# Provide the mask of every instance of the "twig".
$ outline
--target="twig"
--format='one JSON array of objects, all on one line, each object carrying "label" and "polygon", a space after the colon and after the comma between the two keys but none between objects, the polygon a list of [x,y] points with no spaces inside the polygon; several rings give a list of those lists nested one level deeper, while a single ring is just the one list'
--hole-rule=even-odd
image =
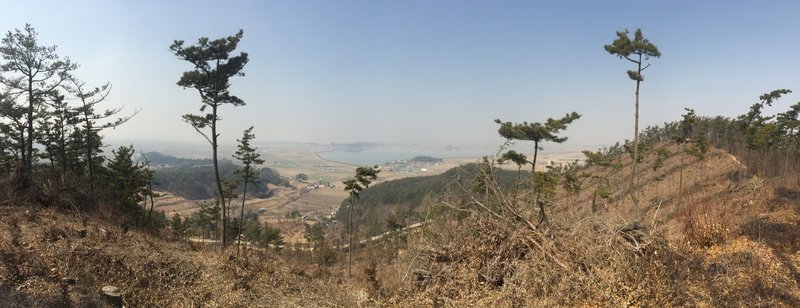
[{"label": "twig", "polygon": [[654,229],[655,231],[655,223],[657,215],[660,209],[660,207],[663,201],[662,201],[657,204],[657,207],[652,220],[651,223],[652,228],[651,231],[651,236]]},{"label": "twig", "polygon": [[422,252],[423,251],[419,251],[412,260],[407,269],[405,273],[405,274],[401,280],[401,282],[406,280],[407,277],[411,270],[411,269],[419,256]]}]

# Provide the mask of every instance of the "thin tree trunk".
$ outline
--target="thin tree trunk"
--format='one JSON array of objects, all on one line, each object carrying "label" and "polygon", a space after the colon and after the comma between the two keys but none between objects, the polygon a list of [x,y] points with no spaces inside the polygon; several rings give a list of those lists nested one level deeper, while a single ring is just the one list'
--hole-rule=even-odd
[{"label": "thin tree trunk", "polygon": [[219,173],[218,154],[218,144],[217,139],[218,135],[216,131],[217,117],[217,105],[212,106],[212,114],[213,118],[211,122],[211,129],[213,164],[216,183],[218,194],[218,201],[221,207],[221,216],[220,231],[222,239],[221,240],[222,246],[224,249],[227,245],[226,232],[227,222],[225,201]]},{"label": "thin tree trunk", "polygon": [[239,227],[237,239],[237,256],[239,255],[239,251],[240,249],[242,232],[243,220],[243,216],[245,204],[247,187],[248,186],[249,178],[245,177],[244,181],[244,185],[242,203],[240,214]]},{"label": "thin tree trunk", "polygon": [[798,174],[798,166],[797,153],[797,149],[795,149],[793,153],[795,157],[792,160],[795,173],[794,171],[794,173],[796,177],[796,183],[799,184],[800,184],[800,174]]},{"label": "thin tree trunk", "polygon": [[[632,168],[629,184],[629,193],[632,200],[634,204],[634,206],[638,206],[639,202],[638,198],[636,194],[635,185],[634,181],[638,162],[638,137],[639,115],[639,103],[640,83],[641,81],[637,79],[636,81],[635,104],[635,127],[634,142],[633,146],[634,148]],[[641,53],[639,56],[638,66],[638,70],[639,78],[641,75]]]},{"label": "thin tree trunk", "polygon": [[[521,169],[522,165],[518,165],[518,169],[516,175],[515,181],[514,190],[512,201],[512,204],[516,205],[517,203],[517,199],[520,186],[521,182],[520,181],[521,173]],[[488,185],[486,185],[484,196],[488,196]]]},{"label": "thin tree trunk", "polygon": [[534,141],[535,146],[534,153],[534,157],[532,163],[532,192],[533,196],[532,200],[534,200],[534,204],[538,205],[540,211],[540,215],[539,222],[546,222],[548,221],[545,210],[544,203],[540,201],[536,194],[535,179],[536,174],[535,168],[538,155],[538,141]]},{"label": "thin tree trunk", "polygon": [[50,145],[46,145],[46,150],[48,157],[50,161],[50,171],[54,173],[56,168],[55,165],[55,159],[52,147]]},{"label": "thin tree trunk", "polygon": [[[152,187],[152,173],[148,174],[148,198],[149,196],[151,206],[148,215],[147,222],[149,225],[151,221],[151,217],[154,209],[154,201]],[[149,165],[148,163],[148,167],[149,169]]]},{"label": "thin tree trunk", "polygon": [[93,159],[91,133],[92,127],[91,122],[88,117],[88,112],[85,101],[83,102],[84,110],[84,119],[86,126],[86,140],[85,142],[88,167],[88,171],[90,188],[90,192],[94,195],[95,187],[94,180]]},{"label": "thin tree trunk", "polygon": [[349,209],[348,217],[349,215],[348,222],[348,239],[349,243],[348,248],[348,277],[352,277],[351,267],[352,265],[352,249],[353,245],[352,234],[353,225],[352,220],[352,215],[354,204],[354,200],[352,194],[351,196]]},{"label": "thin tree trunk", "polygon": [[532,179],[531,177],[532,188],[531,190],[533,195],[535,196],[536,189],[535,184],[535,171],[538,153],[538,141],[534,141],[535,146],[534,151],[534,157],[532,163]]},{"label": "thin tree trunk", "polygon": [[[786,172],[788,169],[788,163],[790,155],[790,146],[787,146],[785,150],[786,152],[785,158],[784,159],[784,163],[782,175],[784,175],[784,177],[787,172]],[[789,132],[789,136],[793,135],[793,130],[795,129],[791,128]]]},{"label": "thin tree trunk", "polygon": [[683,192],[682,188],[683,180],[683,174],[685,167],[685,152],[681,154],[681,163],[679,181],[679,189],[678,191],[679,197],[683,197]]},{"label": "thin tree trunk", "polygon": [[26,185],[32,173],[33,145],[33,125],[34,99],[34,95],[32,86],[33,82],[33,76],[29,74],[28,79],[28,91],[29,105],[27,117],[27,128],[28,134],[27,145],[27,156],[28,156],[25,160],[25,173]]},{"label": "thin tree trunk", "polygon": [[[21,156],[22,168],[25,169],[27,156],[26,145],[25,130],[24,126],[19,126],[19,124],[17,128],[21,129],[20,130],[19,132],[20,152]],[[23,178],[24,179],[26,171],[21,169],[22,173],[23,174],[20,174]],[[20,159],[20,156],[16,158]]]},{"label": "thin tree trunk", "polygon": [[67,167],[67,159],[65,133],[65,126],[63,116],[63,110],[62,115],[59,120],[60,129],[60,142],[59,146],[60,146],[62,166],[61,167],[61,177],[62,185],[64,185],[66,181]]}]

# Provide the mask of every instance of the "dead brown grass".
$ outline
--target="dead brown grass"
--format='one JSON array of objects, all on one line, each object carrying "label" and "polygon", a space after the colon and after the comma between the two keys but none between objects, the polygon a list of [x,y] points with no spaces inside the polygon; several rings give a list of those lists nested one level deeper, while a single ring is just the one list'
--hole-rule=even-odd
[{"label": "dead brown grass", "polygon": [[[537,225],[537,210],[523,202],[510,204],[501,191],[488,195],[468,179],[443,199],[431,200],[425,209],[426,225],[397,238],[370,243],[356,254],[353,279],[346,278],[346,267],[339,262],[329,266],[316,264],[312,254],[300,251],[271,252],[249,251],[238,260],[234,252],[163,240],[136,232],[128,232],[98,215],[85,221],[62,208],[2,207],[0,215],[0,306],[62,306],[68,302],[77,306],[105,306],[97,291],[106,283],[121,287],[127,305],[134,307],[350,307],[393,306],[404,307],[641,306],[800,307],[800,188],[782,179],[750,176],[746,168],[725,152],[713,149],[703,162],[681,156],[675,147],[668,147],[672,154],[661,169],[654,170],[646,162],[639,177],[641,205],[635,207],[623,189],[616,189],[597,211],[592,211],[591,200],[596,183],[587,178],[582,193],[570,195],[560,189],[549,208],[550,223]],[[623,187],[630,161],[622,157],[620,170],[592,168],[587,172],[607,174],[612,187]],[[63,298],[60,281],[67,276],[78,279]],[[342,252],[334,252],[334,257],[342,261]],[[80,229],[88,230],[83,238]]]},{"label": "dead brown grass", "polygon": [[[622,189],[613,193],[604,209],[593,213],[590,204],[593,184],[589,182],[579,196],[568,196],[561,190],[551,207],[551,223],[534,230],[521,220],[536,221],[536,211],[524,205],[517,206],[520,218],[499,217],[489,211],[500,212],[502,207],[497,204],[484,208],[477,206],[447,207],[411,240],[410,252],[401,261],[409,275],[401,289],[387,299],[387,303],[402,306],[442,305],[455,307],[467,305],[508,307],[527,306],[768,306],[796,307],[800,302],[799,248],[800,220],[798,213],[799,189],[783,187],[780,179],[764,180],[747,175],[746,169],[728,154],[714,149],[704,161],[690,160],[678,154],[671,155],[662,169],[655,171],[646,165],[638,178],[641,187],[640,198],[645,201],[636,208]],[[623,157],[621,170],[589,170],[609,174],[611,183],[623,183],[626,177],[625,167],[631,162]],[[463,200],[492,200],[459,196]]]},{"label": "dead brown grass", "polygon": [[[0,287],[13,306],[64,307],[67,303],[78,307],[107,305],[98,292],[103,285],[113,285],[122,289],[125,303],[130,307],[246,307],[313,306],[330,307],[353,306],[358,303],[357,292],[342,292],[342,285],[328,283],[301,267],[294,266],[284,261],[280,254],[252,251],[237,260],[235,250],[221,252],[213,248],[202,248],[179,242],[168,242],[137,232],[124,232],[121,228],[93,218],[88,220],[86,236],[81,238],[79,231],[84,228],[82,222],[74,216],[51,209],[19,208],[2,208],[4,217],[0,226],[5,231],[0,246]],[[61,278],[76,278],[77,284],[69,288],[67,300],[61,296]]]}]

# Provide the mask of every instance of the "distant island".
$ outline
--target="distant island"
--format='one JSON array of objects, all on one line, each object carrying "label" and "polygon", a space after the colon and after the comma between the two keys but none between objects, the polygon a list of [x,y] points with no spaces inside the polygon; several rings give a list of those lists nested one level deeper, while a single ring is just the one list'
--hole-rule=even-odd
[{"label": "distant island", "polygon": [[413,162],[432,163],[442,163],[444,159],[440,158],[437,158],[429,156],[418,156],[413,158],[409,161]]},{"label": "distant island", "polygon": [[331,143],[332,151],[338,151],[356,153],[363,151],[370,150],[380,147],[382,145],[381,143],[359,142],[353,143]]}]

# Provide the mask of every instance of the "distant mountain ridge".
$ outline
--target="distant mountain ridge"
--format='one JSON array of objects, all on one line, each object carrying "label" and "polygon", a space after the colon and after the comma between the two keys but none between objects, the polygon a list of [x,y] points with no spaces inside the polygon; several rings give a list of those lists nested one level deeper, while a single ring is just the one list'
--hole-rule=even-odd
[{"label": "distant mountain ridge", "polygon": [[[149,161],[150,166],[154,168],[179,167],[191,167],[213,165],[213,159],[193,159],[181,158],[153,151],[152,152],[142,153],[136,161],[142,162]],[[220,165],[225,164],[233,164],[233,160],[221,159],[219,161]]]}]

